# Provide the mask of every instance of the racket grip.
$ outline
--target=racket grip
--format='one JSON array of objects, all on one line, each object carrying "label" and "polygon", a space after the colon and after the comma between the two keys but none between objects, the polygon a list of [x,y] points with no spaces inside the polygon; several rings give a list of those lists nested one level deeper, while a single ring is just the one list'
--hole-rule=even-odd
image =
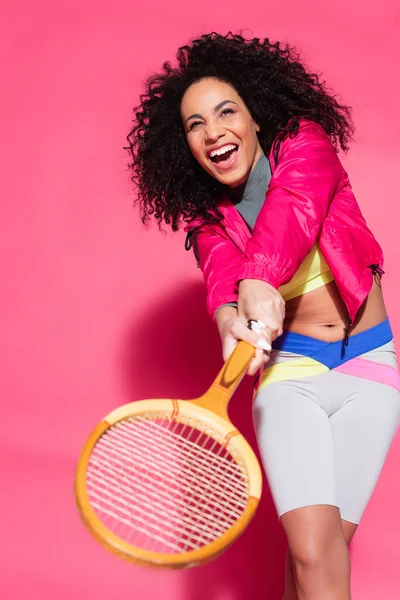
[{"label": "racket grip", "polygon": [[205,394],[199,398],[191,401],[194,404],[213,411],[213,412],[226,420],[230,421],[227,410],[229,401],[246,372],[249,365],[255,354],[255,347],[246,342],[240,341],[231,355],[224,365],[213,383]]},{"label": "racket grip", "polygon": [[255,347],[245,341],[240,341],[231,355],[222,368],[214,382],[214,384],[227,390],[231,396],[242,379],[247,370],[248,367],[255,354]]}]

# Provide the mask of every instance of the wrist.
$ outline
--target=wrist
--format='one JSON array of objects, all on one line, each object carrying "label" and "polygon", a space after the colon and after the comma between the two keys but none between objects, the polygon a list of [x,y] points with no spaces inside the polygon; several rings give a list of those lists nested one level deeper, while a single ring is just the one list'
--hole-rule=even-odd
[{"label": "wrist", "polygon": [[244,266],[239,274],[238,281],[239,286],[241,281],[256,280],[261,281],[270,285],[277,290],[281,281],[281,277],[278,273],[271,271],[271,266],[267,263],[257,263],[247,262]]},{"label": "wrist", "polygon": [[216,322],[218,329],[220,333],[226,323],[232,319],[237,318],[238,314],[237,308],[233,306],[223,306],[217,310],[215,317]]},{"label": "wrist", "polygon": [[262,285],[264,289],[269,290],[276,292],[277,291],[275,287],[270,283],[269,282],[259,278],[247,278],[241,280],[238,285],[239,289],[239,293],[241,288],[249,286],[258,286]]}]

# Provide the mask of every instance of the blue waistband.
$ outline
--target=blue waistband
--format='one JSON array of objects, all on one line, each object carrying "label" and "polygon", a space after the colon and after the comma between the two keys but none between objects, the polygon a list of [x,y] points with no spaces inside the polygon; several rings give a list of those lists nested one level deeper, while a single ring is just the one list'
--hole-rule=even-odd
[{"label": "blue waistband", "polygon": [[324,364],[331,369],[340,365],[367,352],[379,347],[387,343],[393,339],[393,335],[388,318],[379,324],[365,331],[348,338],[348,345],[345,346],[342,340],[335,342],[325,342],[314,338],[289,331],[285,331],[272,345],[273,349],[296,353],[313,359]]}]

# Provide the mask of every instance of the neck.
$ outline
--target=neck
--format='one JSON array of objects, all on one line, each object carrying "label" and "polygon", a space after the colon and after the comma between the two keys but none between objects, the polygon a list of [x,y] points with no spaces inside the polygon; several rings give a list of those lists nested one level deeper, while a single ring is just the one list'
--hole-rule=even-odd
[{"label": "neck", "polygon": [[266,167],[267,159],[262,150],[261,153],[254,165],[247,180],[241,184],[235,187],[226,189],[228,195],[232,202],[235,204],[241,201],[245,196],[249,195],[260,182]]}]

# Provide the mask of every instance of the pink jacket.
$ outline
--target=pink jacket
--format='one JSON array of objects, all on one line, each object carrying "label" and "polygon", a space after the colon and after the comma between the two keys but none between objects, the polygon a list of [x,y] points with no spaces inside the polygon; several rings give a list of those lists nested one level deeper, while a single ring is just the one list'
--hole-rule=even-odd
[{"label": "pink jacket", "polygon": [[351,188],[348,177],[327,135],[319,124],[301,119],[298,134],[294,137],[286,136],[280,144],[275,140],[269,157],[272,175],[266,198],[252,233],[227,196],[223,197],[219,205],[223,218],[220,223],[215,224],[194,220],[185,229],[195,242],[195,252],[206,283],[208,310],[213,319],[217,309],[223,304],[238,300],[238,282],[243,279],[259,279],[267,282],[276,288],[289,282],[313,245],[317,241],[334,277],[342,298],[347,308],[350,322],[354,322],[357,313],[372,287],[373,273],[383,274],[383,252],[365,222]]}]

